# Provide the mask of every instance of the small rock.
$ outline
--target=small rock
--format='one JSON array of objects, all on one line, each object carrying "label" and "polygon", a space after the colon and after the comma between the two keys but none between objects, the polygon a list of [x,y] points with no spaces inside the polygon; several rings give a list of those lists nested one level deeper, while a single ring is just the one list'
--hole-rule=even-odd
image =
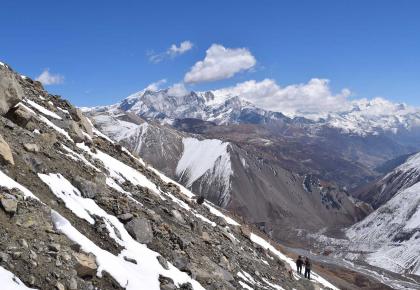
[{"label": "small rock", "polygon": [[67,262],[71,260],[71,256],[67,253],[63,253],[62,255],[62,259]]},{"label": "small rock", "polygon": [[178,255],[174,258],[174,259],[173,263],[175,267],[179,269],[181,271],[186,272],[190,272],[189,264],[190,265],[188,258],[184,256]]},{"label": "small rock", "polygon": [[35,260],[37,260],[37,256],[38,257],[36,253],[37,252],[35,252],[32,250],[31,249],[29,255],[30,259]]},{"label": "small rock", "polygon": [[167,260],[162,256],[157,256],[157,259],[161,265],[165,270],[169,270],[169,266]]},{"label": "small rock", "polygon": [[36,278],[32,275],[31,275],[28,280],[28,282],[30,286],[34,286],[36,282]]},{"label": "small rock", "polygon": [[231,268],[229,260],[223,255],[220,257],[219,264],[220,266],[225,269],[229,271],[231,271]]},{"label": "small rock", "polygon": [[36,153],[40,151],[39,146],[36,144],[27,143],[25,144],[24,145],[25,150],[29,152]]},{"label": "small rock", "polygon": [[78,176],[76,176],[73,180],[73,184],[78,188],[81,193],[83,197],[92,199],[104,189],[96,183],[89,181]]},{"label": "small rock", "polygon": [[7,253],[1,252],[0,253],[0,262],[4,262],[7,263],[9,259],[9,255]]},{"label": "small rock", "polygon": [[56,289],[59,290],[66,290],[65,286],[61,283],[59,282],[58,281],[55,285]]},{"label": "small rock", "polygon": [[48,146],[52,146],[55,143],[57,142],[57,137],[55,133],[42,133],[40,136],[43,143],[41,143]]},{"label": "small rock", "polygon": [[153,232],[150,223],[147,219],[143,218],[135,218],[125,224],[125,227],[130,235],[139,242],[145,244],[152,242],[153,238]]},{"label": "small rock", "polygon": [[73,276],[68,282],[68,289],[71,290],[76,290],[78,289],[78,285],[77,281]]},{"label": "small rock", "polygon": [[251,235],[251,231],[249,227],[245,225],[243,225],[240,227],[240,231],[241,235],[249,239]]},{"label": "small rock", "polygon": [[96,275],[97,268],[96,259],[94,255],[93,254],[77,253],[73,253],[73,257],[74,256],[76,260],[75,270],[76,270],[78,275],[82,278],[87,277],[92,277]]},{"label": "small rock", "polygon": [[25,248],[29,248],[29,246],[26,240],[24,239],[20,239],[19,242],[21,246]]},{"label": "small rock", "polygon": [[17,210],[18,202],[17,200],[13,198],[3,197],[1,199],[1,203],[3,208],[7,213],[11,214],[15,214]]},{"label": "small rock", "polygon": [[55,252],[59,252],[61,248],[61,245],[56,243],[52,243],[48,245],[48,249],[51,251]]},{"label": "small rock", "polygon": [[205,242],[209,243],[210,241],[210,237],[208,233],[207,232],[203,232],[201,236],[202,240]]},{"label": "small rock", "polygon": [[13,252],[12,255],[13,260],[14,259],[18,259],[22,256],[22,252]]},{"label": "small rock", "polygon": [[120,215],[119,214],[118,219],[123,222],[127,222],[131,220],[133,218],[133,214],[129,213],[125,213]]},{"label": "small rock", "polygon": [[185,220],[182,215],[179,211],[174,209],[175,210],[171,210],[171,214],[178,222],[183,223],[185,224]]},{"label": "small rock", "polygon": [[137,261],[135,259],[127,257],[128,256],[124,256],[124,260],[131,263],[136,264],[137,264]]}]

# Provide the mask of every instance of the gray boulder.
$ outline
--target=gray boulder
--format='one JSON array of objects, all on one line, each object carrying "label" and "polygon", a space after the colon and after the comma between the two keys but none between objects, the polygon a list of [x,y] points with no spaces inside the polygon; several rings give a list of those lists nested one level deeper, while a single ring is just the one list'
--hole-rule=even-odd
[{"label": "gray boulder", "polygon": [[69,133],[69,134],[74,141],[78,143],[81,142],[85,141],[85,137],[78,123],[72,120],[68,120],[65,124]]},{"label": "gray boulder", "polygon": [[153,233],[152,228],[149,221],[147,219],[143,218],[135,218],[125,224],[125,227],[129,234],[136,240],[141,243],[146,244],[152,242],[153,238]]},{"label": "gray boulder", "polygon": [[17,210],[18,202],[17,200],[11,197],[2,197],[0,200],[2,206],[5,212],[9,213],[10,214],[15,214]]},{"label": "gray boulder", "polygon": [[23,90],[17,80],[15,74],[7,67],[0,64],[0,115],[5,115],[10,109],[22,100],[23,96]]},{"label": "gray boulder", "polygon": [[81,110],[77,108],[73,108],[69,111],[74,121],[78,122],[82,128],[88,135],[93,136],[93,131],[92,126],[91,124],[83,114]]},{"label": "gray boulder", "polygon": [[7,165],[14,165],[14,161],[13,157],[12,152],[7,142],[3,139],[1,135],[0,136],[0,164]]},{"label": "gray boulder", "polygon": [[18,125],[24,128],[26,128],[28,124],[35,116],[33,113],[24,107],[20,105],[11,109],[10,109],[6,116],[8,118]]},{"label": "gray boulder", "polygon": [[98,267],[96,263],[96,258],[93,254],[77,253],[73,253],[73,255],[76,261],[75,269],[77,272],[78,276],[83,278],[88,277],[92,277],[96,276],[97,269]]}]

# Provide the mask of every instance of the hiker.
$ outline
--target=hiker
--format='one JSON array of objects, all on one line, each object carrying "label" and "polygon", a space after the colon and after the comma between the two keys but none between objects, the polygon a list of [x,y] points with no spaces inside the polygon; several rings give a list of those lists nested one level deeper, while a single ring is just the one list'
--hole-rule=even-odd
[{"label": "hiker", "polygon": [[303,258],[302,260],[302,256],[299,255],[297,260],[296,261],[297,273],[301,275],[302,273],[302,267],[304,263]]},{"label": "hiker", "polygon": [[304,264],[305,266],[305,270],[304,277],[310,280],[310,275],[312,264],[308,257],[306,257],[305,260]]}]

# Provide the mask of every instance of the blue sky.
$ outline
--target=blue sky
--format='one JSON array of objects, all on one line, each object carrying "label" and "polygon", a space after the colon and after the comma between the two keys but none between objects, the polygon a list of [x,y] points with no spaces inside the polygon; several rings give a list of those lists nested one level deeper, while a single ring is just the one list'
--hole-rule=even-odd
[{"label": "blue sky", "polygon": [[[58,84],[45,86],[50,91],[62,95],[77,105],[83,106],[115,103],[124,97],[162,79],[166,79],[166,86],[182,82],[195,63],[205,59],[207,50],[214,44],[219,44],[228,51],[242,48],[255,59],[255,64],[250,64],[235,72],[232,77],[215,81],[190,83],[186,84],[188,89],[201,90],[229,87],[250,80],[258,82],[268,79],[275,81],[275,85],[282,88],[296,84],[306,85],[312,79],[329,79],[328,88],[334,96],[341,95],[344,87],[351,91],[351,98],[370,98],[381,96],[390,100],[420,106],[420,1],[201,1],[66,1],[2,1],[2,24],[0,28],[0,60],[7,63],[21,73],[36,79],[46,68],[52,75],[59,74],[64,78]],[[180,43],[188,40],[193,44],[190,50],[171,54],[169,49],[172,44],[179,48]],[[157,63],[150,61],[150,56],[159,54],[163,60]]]}]

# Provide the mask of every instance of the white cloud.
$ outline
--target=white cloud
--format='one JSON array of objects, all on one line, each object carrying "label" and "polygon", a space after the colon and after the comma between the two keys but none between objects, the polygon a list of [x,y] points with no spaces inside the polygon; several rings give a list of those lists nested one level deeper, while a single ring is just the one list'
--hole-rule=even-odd
[{"label": "white cloud", "polygon": [[152,63],[158,63],[164,60],[169,57],[173,57],[172,58],[185,53],[193,48],[194,44],[191,41],[187,40],[182,42],[181,42],[178,47],[176,44],[172,44],[165,52],[157,53],[156,53],[152,51],[147,54],[149,59]]},{"label": "white cloud", "polygon": [[145,89],[146,90],[157,91],[157,90],[161,89],[162,85],[164,85],[167,81],[166,79],[163,79],[159,80],[148,85]]},{"label": "white cloud", "polygon": [[248,70],[256,65],[256,59],[247,48],[238,48],[230,49],[218,44],[213,44],[206,52],[206,56],[204,60],[196,62],[184,78],[184,82],[191,83],[208,82],[230,78],[240,71]]},{"label": "white cloud", "polygon": [[59,74],[53,74],[49,72],[49,69],[45,69],[36,79],[36,80],[41,82],[44,85],[53,85],[60,84],[64,82],[64,76],[63,76]]},{"label": "white cloud", "polygon": [[170,48],[168,49],[167,53],[171,55],[172,56],[174,56],[182,54],[192,49],[193,48],[193,44],[192,42],[187,40],[180,43],[179,47],[176,46],[176,44],[172,44]]},{"label": "white cloud", "polygon": [[181,97],[186,95],[190,92],[184,87],[186,86],[182,83],[177,83],[173,85],[168,89],[168,94],[172,96],[179,97]]},{"label": "white cloud", "polygon": [[351,94],[349,89],[343,89],[337,94],[333,94],[329,85],[329,80],[325,79],[313,78],[307,83],[290,85],[285,87],[281,87],[273,79],[265,79],[259,82],[252,80],[240,83],[232,87],[216,90],[215,94],[219,96],[229,95],[232,96],[240,96],[260,107],[269,110],[282,112],[290,116],[299,113],[311,113],[316,114],[337,111],[341,111],[350,105],[348,98]]}]

